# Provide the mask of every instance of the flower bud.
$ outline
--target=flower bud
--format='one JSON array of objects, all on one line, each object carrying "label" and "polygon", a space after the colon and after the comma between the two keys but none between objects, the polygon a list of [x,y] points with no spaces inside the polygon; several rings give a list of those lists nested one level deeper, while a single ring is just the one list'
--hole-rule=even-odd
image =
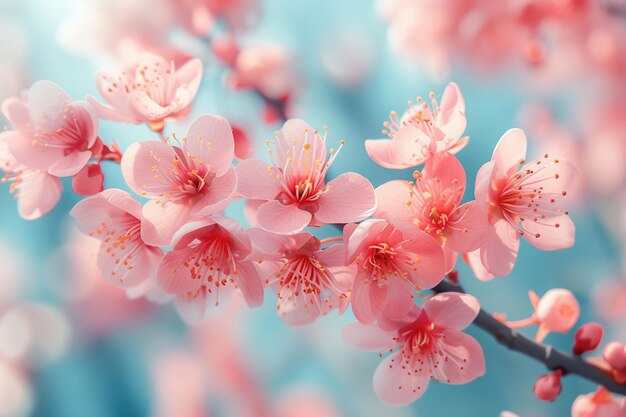
[{"label": "flower bud", "polygon": [[580,307],[578,302],[574,296],[569,290],[563,289],[550,289],[540,300],[536,309],[536,314],[538,319],[549,331],[563,333],[569,331],[575,324],[578,319],[580,312]]},{"label": "flower bud", "polygon": [[603,327],[597,323],[586,323],[577,330],[574,337],[573,353],[576,355],[580,355],[586,352],[591,351],[597,348],[601,341],[603,336]]},{"label": "flower bud", "polygon": [[541,376],[536,382],[533,388],[535,395],[541,400],[551,402],[557,398],[561,391],[561,372],[562,371],[558,370],[553,373]]},{"label": "flower bud", "polygon": [[614,369],[619,372],[626,372],[626,347],[618,342],[611,342],[604,348],[603,355],[603,359]]}]

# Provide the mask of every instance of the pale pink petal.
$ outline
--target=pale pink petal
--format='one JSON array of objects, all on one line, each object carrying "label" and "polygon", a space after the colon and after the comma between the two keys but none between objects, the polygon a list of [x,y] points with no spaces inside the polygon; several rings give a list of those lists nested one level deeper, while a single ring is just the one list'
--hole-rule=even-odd
[{"label": "pale pink petal", "polygon": [[456,208],[448,220],[445,231],[446,241],[446,246],[457,252],[471,252],[479,248],[485,241],[490,228],[487,218],[487,214],[482,210],[482,205],[476,201],[471,201]]},{"label": "pale pink petal", "polygon": [[64,90],[56,84],[50,81],[43,80],[35,83],[29,91],[28,98],[28,106],[30,114],[34,127],[40,128],[46,131],[54,131],[65,123],[64,116],[68,106],[71,102],[71,99]]},{"label": "pale pink petal", "polygon": [[395,180],[384,183],[375,190],[377,201],[377,207],[372,216],[375,218],[384,218],[390,220],[393,224],[393,219],[399,219],[406,222],[411,222],[414,216],[413,208],[405,203],[410,200],[410,194],[411,189],[408,181]]},{"label": "pale pink petal", "polygon": [[142,238],[147,244],[157,246],[166,246],[170,244],[173,236],[183,224],[184,224],[190,219],[190,205],[185,201],[173,201],[161,202],[152,200],[145,204],[142,210],[143,220],[142,219],[141,232]]},{"label": "pale pink petal", "polygon": [[203,198],[196,203],[191,211],[192,215],[208,215],[222,212],[230,203],[236,191],[237,183],[237,175],[234,169],[232,167],[222,176],[214,178],[210,185],[208,190]]},{"label": "pale pink petal", "polygon": [[437,294],[424,302],[423,308],[430,319],[436,324],[443,327],[461,330],[465,328],[471,324],[478,314],[480,310],[480,303],[476,298],[470,295],[466,294],[451,292]]},{"label": "pale pink petal", "polygon": [[139,90],[133,90],[128,95],[129,104],[133,110],[149,121],[158,121],[163,119],[171,113],[173,109],[172,105],[168,105],[162,106],[154,101],[145,91]]},{"label": "pale pink petal", "polygon": [[[128,80],[126,76],[113,74],[106,72],[100,72],[96,74],[96,86],[101,96],[115,108],[105,107],[126,117],[130,117],[129,113],[128,92],[125,87],[129,80]],[[104,107],[95,100],[95,98],[88,96],[87,101],[95,107]],[[101,117],[108,119],[108,118],[100,114]],[[132,120],[119,120],[122,121],[133,121]]]},{"label": "pale pink petal", "polygon": [[319,251],[315,252],[315,257],[326,266],[328,267],[345,266],[345,261],[346,249],[344,244],[335,244]]},{"label": "pale pink petal", "polygon": [[410,281],[419,288],[426,289],[436,286],[443,278],[446,271],[443,251],[439,243],[431,236],[419,230],[413,230],[408,234],[403,228],[402,232],[406,240],[401,244],[402,252],[408,253],[420,260],[416,263],[414,258],[409,258],[402,261],[397,261],[404,264],[403,270],[407,272]]},{"label": "pale pink petal", "polygon": [[476,278],[482,281],[489,281],[496,277],[488,271],[484,266],[481,259],[481,253],[480,249],[474,251],[463,254],[463,258],[466,263],[470,266]]},{"label": "pale pink petal", "polygon": [[494,169],[496,177],[505,177],[518,170],[519,166],[523,163],[526,157],[527,140],[524,131],[517,128],[513,128],[504,133],[497,144],[492,155],[492,159],[495,163]]},{"label": "pale pink petal", "polygon": [[388,299],[388,285],[378,286],[376,283],[372,284],[370,279],[360,270],[354,283],[352,295],[352,306],[353,312],[358,321],[363,324],[372,324],[380,317]]},{"label": "pale pink petal", "polygon": [[43,171],[47,171],[50,166],[64,157],[64,152],[62,148],[54,148],[44,147],[37,143],[33,136],[18,132],[12,132],[8,137],[7,144],[10,152],[18,162],[31,168]]},{"label": "pale pink petal", "polygon": [[453,155],[447,152],[438,152],[429,159],[426,164],[422,173],[425,178],[439,178],[441,181],[443,189],[458,187],[457,193],[455,200],[457,203],[461,201],[466,185],[466,174],[464,169],[459,160]]},{"label": "pale pink petal", "polygon": [[104,248],[104,244],[98,254],[98,266],[103,273],[103,277],[113,284],[123,288],[131,288],[136,286],[153,276],[160,261],[163,256],[161,249],[144,245],[141,241],[135,242],[129,241],[125,243],[125,248],[118,247],[115,251],[107,252]]},{"label": "pale pink petal", "polygon": [[453,329],[449,329],[444,331],[441,348],[448,360],[442,362],[441,372],[446,379],[442,381],[451,384],[465,384],[485,374],[485,362],[483,350],[479,343],[472,337],[462,332]]},{"label": "pale pink petal", "polygon": [[397,321],[404,318],[414,305],[414,287],[403,280],[396,280],[388,283],[388,300],[382,313],[388,320]]},{"label": "pale pink petal", "polygon": [[344,226],[344,240],[347,244],[346,251],[347,252],[346,257],[348,263],[352,263],[357,255],[366,247],[372,244],[371,238],[376,236],[384,229],[390,225],[386,220],[380,219],[369,219],[357,224],[359,225],[351,223]]},{"label": "pale pink petal", "polygon": [[[276,157],[280,166],[284,166],[289,158],[295,155],[299,155],[305,142],[311,143],[314,136],[314,129],[307,123],[300,119],[288,119],[280,130],[276,144]],[[324,145],[321,140],[315,144],[316,151],[313,160],[318,159],[322,160],[322,154],[325,161],[325,157],[326,150]]]},{"label": "pale pink petal", "polygon": [[306,326],[313,323],[322,313],[316,303],[310,303],[310,297],[303,293],[296,293],[293,288],[287,287],[282,287],[278,293],[277,298],[277,310],[280,318],[288,325],[294,327]]},{"label": "pale pink petal", "polygon": [[575,236],[575,227],[573,222],[568,215],[564,215],[535,220],[527,218],[522,224],[524,231],[523,237],[531,244],[541,250],[556,250],[568,248],[574,246]]},{"label": "pale pink petal", "polygon": [[17,131],[25,131],[23,130],[33,129],[28,108],[25,102],[15,97],[12,97],[5,100],[2,104],[2,112],[6,118]]},{"label": "pale pink petal", "polygon": [[180,315],[184,322],[190,325],[197,325],[201,323],[206,319],[209,308],[208,294],[204,288],[201,288],[192,293],[187,293],[179,295],[175,300],[174,303],[176,310]]},{"label": "pale pink petal", "polygon": [[197,118],[190,127],[186,137],[186,141],[183,146],[184,150],[195,156],[196,159],[203,162],[209,166],[210,170],[218,176],[223,175],[231,166],[234,155],[234,141],[231,127],[227,120],[221,117],[212,115],[204,115]]},{"label": "pale pink petal", "polygon": [[504,220],[499,220],[489,230],[487,238],[481,247],[481,260],[486,269],[492,274],[496,276],[505,276],[509,274],[513,268],[519,249],[519,238],[517,230]]},{"label": "pale pink petal", "polygon": [[244,261],[237,264],[236,284],[242,293],[249,307],[257,307],[263,304],[263,285],[258,271],[252,261]]},{"label": "pale pink petal", "polygon": [[263,200],[247,199],[243,207],[245,219],[247,220],[250,225],[254,226],[258,226],[257,215],[258,207],[267,201]]},{"label": "pale pink petal", "polygon": [[488,196],[490,189],[491,184],[490,184],[494,169],[495,165],[495,161],[491,161],[481,166],[476,176],[475,186],[474,191],[475,198],[477,202],[483,206],[483,210],[487,213],[489,208],[489,203]]},{"label": "pale pink petal", "polygon": [[322,194],[317,201],[319,205],[318,209],[315,213],[315,219],[325,224],[336,223],[347,223],[360,221],[370,216],[374,211],[376,207],[376,196],[373,188],[370,182],[365,178],[358,174],[349,172],[342,174],[327,184],[330,189]]},{"label": "pale pink petal", "polygon": [[459,140],[453,145],[447,149],[448,152],[454,154],[458,153],[460,151],[466,147],[469,142],[469,138],[470,137],[466,136]]},{"label": "pale pink petal", "polygon": [[62,190],[62,186],[59,179],[45,172],[32,170],[26,170],[20,175],[21,181],[18,193],[18,213],[23,219],[31,220],[39,218],[50,211],[58,202],[60,198]]},{"label": "pale pink petal", "polygon": [[181,91],[185,91],[185,96],[189,98],[183,102],[178,103],[183,106],[188,106],[196,95],[200,85],[202,78],[203,69],[201,60],[197,58],[194,58],[185,63],[185,64],[176,70],[174,76],[175,79],[174,84],[174,88],[176,91],[178,96]]},{"label": "pale pink petal", "polygon": [[130,194],[125,191],[113,188],[104,191],[99,195],[106,200],[109,204],[122,210],[125,212],[130,214],[138,219],[141,219],[141,206]]},{"label": "pale pink petal", "polygon": [[426,372],[413,372],[405,367],[400,353],[398,352],[390,355],[381,362],[374,373],[373,380],[374,390],[379,398],[389,405],[398,406],[404,406],[420,398],[427,389],[430,378]]},{"label": "pale pink petal", "polygon": [[128,111],[124,112],[104,105],[100,103],[92,96],[87,96],[88,103],[92,105],[100,118],[116,122],[134,123],[138,123],[142,121],[137,117],[131,116]]},{"label": "pale pink petal", "polygon": [[173,162],[177,156],[172,147],[160,141],[146,141],[132,144],[124,153],[122,158],[121,165],[122,172],[126,181],[131,189],[139,195],[156,198],[163,194],[173,193],[174,187],[178,185],[168,176],[163,174],[173,167]]},{"label": "pale pink petal", "polygon": [[73,152],[61,158],[49,167],[48,172],[52,175],[59,177],[72,176],[77,174],[88,162],[92,155],[92,151],[85,151],[81,152]]},{"label": "pale pink petal", "polygon": [[267,257],[276,258],[280,258],[288,245],[294,241],[293,236],[284,235],[280,235],[258,228],[252,228],[250,229],[246,229],[255,250]]},{"label": "pale pink petal", "polygon": [[378,352],[387,350],[395,346],[397,342],[394,339],[398,332],[384,330],[375,325],[366,326],[360,323],[350,323],[343,327],[342,332],[342,337],[345,342],[366,351]]},{"label": "pale pink petal", "polygon": [[437,119],[437,123],[446,134],[447,137],[455,139],[460,138],[464,131],[466,126],[465,105],[463,97],[456,83],[449,83],[444,91],[440,105]]},{"label": "pale pink petal", "polygon": [[395,134],[391,147],[391,159],[408,167],[414,167],[422,164],[427,161],[431,154],[429,148],[432,139],[423,131],[413,126],[404,126]]},{"label": "pale pink petal", "polygon": [[274,176],[270,171],[272,167],[264,162],[256,159],[248,159],[242,161],[237,164],[236,168],[238,179],[238,193],[246,198],[252,199],[271,200],[275,199],[282,189]]},{"label": "pale pink petal", "polygon": [[104,177],[99,163],[92,163],[84,166],[72,179],[72,190],[79,195],[86,196],[96,194],[103,191],[104,183]]},{"label": "pale pink petal", "polygon": [[384,168],[391,169],[405,169],[409,167],[391,158],[391,151],[392,139],[369,139],[365,141],[365,147],[368,154],[373,161]]},{"label": "pale pink petal", "polygon": [[194,278],[191,273],[189,267],[185,267],[185,262],[199,249],[193,248],[185,247],[180,249],[172,250],[165,255],[158,266],[156,276],[156,282],[163,291],[169,294],[178,294],[196,290],[201,286],[202,281]]},{"label": "pale pink petal", "polygon": [[259,206],[257,213],[257,220],[260,227],[268,231],[281,234],[289,234],[296,233],[304,229],[310,222],[312,217],[309,212],[299,209],[295,204],[285,205],[276,200],[271,200]]}]

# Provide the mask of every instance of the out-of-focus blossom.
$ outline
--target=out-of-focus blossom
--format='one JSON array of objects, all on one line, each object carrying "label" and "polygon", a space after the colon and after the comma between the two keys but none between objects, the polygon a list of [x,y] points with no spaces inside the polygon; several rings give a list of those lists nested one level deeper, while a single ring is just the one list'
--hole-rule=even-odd
[{"label": "out-of-focus blossom", "polygon": [[234,157],[240,160],[244,160],[249,158],[253,156],[254,152],[254,147],[251,139],[244,129],[240,127],[236,126],[232,126],[233,135],[234,143]]},{"label": "out-of-focus blossom", "polygon": [[10,97],[18,95],[23,88],[27,86],[28,72],[29,72],[26,61],[28,49],[28,41],[26,33],[23,26],[15,19],[2,17],[0,20],[0,38],[5,40],[0,46],[0,102]]},{"label": "out-of-focus blossom", "polygon": [[390,139],[365,140],[365,146],[368,154],[377,164],[390,169],[403,169],[421,165],[438,152],[445,151],[456,153],[465,147],[470,138],[462,136],[466,126],[465,105],[463,97],[456,83],[450,83],[445,89],[440,106],[436,100],[433,92],[430,96],[432,102],[431,107],[419,96],[416,103],[408,102],[408,108],[399,119],[396,112],[390,113],[390,121],[384,123],[386,129],[382,132],[388,135]]},{"label": "out-of-focus blossom", "polygon": [[118,122],[139,123],[147,123],[151,129],[162,132],[166,119],[180,119],[188,114],[191,104],[197,93],[202,77],[202,62],[198,59],[192,59],[177,69],[173,61],[151,53],[144,53],[139,56],[134,64],[123,72],[116,74],[104,72],[97,75],[97,87],[101,96],[105,99],[109,106],[100,103],[90,96],[88,100],[96,109],[100,117]]},{"label": "out-of-focus blossom", "polygon": [[606,280],[597,284],[592,293],[592,299],[594,308],[599,315],[605,320],[613,321],[622,318],[626,312],[626,281],[623,279],[614,279],[612,280]]},{"label": "out-of-focus blossom", "polygon": [[72,189],[79,195],[94,195],[104,190],[104,176],[101,168],[100,163],[91,163],[82,168],[72,179]]},{"label": "out-of-focus blossom", "polygon": [[[486,240],[479,250],[480,260],[487,271],[496,276],[504,276],[509,274],[514,266],[519,248],[519,236],[523,237],[532,245],[543,250],[555,250],[571,247],[574,242],[574,225],[567,213],[559,205],[560,200],[567,195],[570,186],[577,174],[575,167],[567,161],[551,157],[547,154],[522,166],[525,162],[527,140],[524,132],[519,129],[511,129],[502,136],[493,153],[492,160],[481,167],[476,177],[475,196],[478,203],[483,205],[490,226]],[[470,266],[477,258],[470,258]]]},{"label": "out-of-focus blossom", "polygon": [[293,326],[300,326],[312,323],[321,315],[326,314],[335,309],[342,313],[346,310],[349,304],[349,292],[354,278],[353,273],[345,264],[345,245],[335,245],[322,249],[320,240],[306,231],[289,236],[278,235],[258,229],[251,229],[250,234],[255,253],[259,255],[263,261],[262,265],[269,264],[262,269],[266,276],[265,284],[273,287],[277,293],[277,311],[282,320]]},{"label": "out-of-focus blossom", "polygon": [[77,222],[80,231],[102,241],[98,255],[98,266],[107,280],[112,283],[123,288],[131,288],[140,285],[147,280],[154,279],[155,270],[163,255],[162,249],[147,244],[142,240],[141,231],[142,220],[141,211],[141,205],[137,202],[127,193],[118,189],[108,189],[98,194],[87,198],[79,202],[70,213]]},{"label": "out-of-focus blossom", "polygon": [[430,158],[422,172],[414,171],[415,182],[409,182],[396,180],[385,183],[376,189],[378,205],[373,217],[383,217],[392,220],[397,219],[416,226],[436,239],[442,244],[446,258],[446,269],[450,270],[454,267],[457,252],[470,252],[479,248],[486,238],[487,226],[483,209],[474,201],[461,205],[466,186],[466,174],[460,162],[449,152],[440,152]]},{"label": "out-of-focus blossom", "polygon": [[206,37],[210,35],[216,20],[221,18],[225,22],[229,30],[235,32],[240,32],[250,28],[256,24],[261,14],[261,2],[258,0],[169,0],[173,7],[176,11],[183,26],[188,29],[191,33],[201,37]]},{"label": "out-of-focus blossom", "polygon": [[319,55],[321,64],[323,69],[331,80],[337,85],[343,88],[350,89],[358,87],[365,82],[370,73],[375,62],[375,51],[373,45],[373,40],[365,29],[358,28],[351,28],[337,27],[329,31],[329,35],[319,46]]},{"label": "out-of-focus blossom", "polygon": [[281,394],[276,403],[273,417],[340,417],[343,415],[338,408],[327,395],[320,391],[312,388],[302,387],[297,387]]},{"label": "out-of-focus blossom", "polygon": [[516,414],[509,411],[503,411],[500,413],[500,417],[521,417]]},{"label": "out-of-focus blossom", "polygon": [[348,264],[354,263],[357,269],[352,296],[352,308],[358,321],[364,324],[371,324],[383,316],[392,320],[402,319],[413,306],[415,290],[432,288],[442,280],[446,271],[443,252],[437,241],[417,228],[397,227],[385,220],[379,219],[369,219],[357,225],[349,224],[344,227],[344,241],[346,245],[346,259]]},{"label": "out-of-focus blossom", "polygon": [[269,150],[272,160],[272,166],[255,158],[240,162],[236,168],[239,180],[238,191],[245,198],[267,201],[258,207],[256,220],[261,228],[278,234],[290,234],[300,232],[307,226],[319,226],[323,224],[346,223],[363,220],[373,213],[376,206],[376,197],[371,183],[361,175],[352,172],[344,173],[326,184],[326,173],[340,151],[331,149],[328,159],[326,145],[326,128],[323,137],[302,120],[292,119],[287,122],[277,135],[273,150]]},{"label": "out-of-focus blossom", "polygon": [[552,402],[558,397],[561,392],[562,387],[561,384],[561,371],[555,371],[555,372],[541,376],[536,382],[533,387],[533,391],[539,400],[545,401]]},{"label": "out-of-focus blossom", "polygon": [[597,392],[578,396],[572,406],[572,417],[622,417],[626,415],[626,397],[615,397],[607,390],[603,387],[599,387]]},{"label": "out-of-focus blossom", "polygon": [[19,369],[17,365],[0,358],[0,417],[26,417],[31,415],[34,407],[34,397],[33,388],[24,371]]},{"label": "out-of-focus blossom", "polygon": [[465,384],[484,374],[485,364],[482,348],[474,338],[462,332],[476,317],[480,309],[478,300],[470,295],[455,293],[441,293],[426,300],[422,309],[414,305],[409,315],[405,319],[394,322],[394,326],[387,331],[375,326],[366,326],[356,323],[346,326],[343,332],[344,339],[363,350],[383,352],[397,348],[397,351],[386,357],[379,365],[374,375],[374,391],[384,402],[396,406],[403,406],[416,400],[424,394],[431,378],[447,384]]},{"label": "out-of-focus blossom", "polygon": [[218,306],[221,298],[228,298],[233,291],[240,290],[250,307],[259,306],[263,300],[263,288],[259,274],[253,262],[249,260],[252,250],[250,239],[246,232],[233,220],[223,217],[213,217],[189,223],[180,228],[172,240],[172,250],[165,255],[157,269],[157,283],[164,292],[177,295],[177,306],[183,318],[189,322],[196,323],[204,318],[208,308],[212,305]]},{"label": "out-of-focus blossom", "polygon": [[237,176],[231,165],[234,154],[234,142],[231,127],[226,120],[218,116],[204,115],[195,120],[189,129],[187,136],[179,141],[178,146],[158,141],[151,141],[135,143],[124,152],[121,164],[123,174],[130,188],[135,192],[151,200],[142,208],[142,238],[146,244],[164,246],[169,245],[172,236],[187,221],[197,219],[204,215],[218,213],[226,208],[235,192],[237,184]]},{"label": "out-of-focus blossom", "polygon": [[57,85],[49,81],[36,82],[22,99],[12,98],[5,100],[2,105],[2,111],[15,130],[4,132],[10,152],[18,162],[32,169],[40,170],[59,177],[76,175],[103,145],[98,136],[98,119],[92,106],[82,101],[74,101]]},{"label": "out-of-focus blossom", "polygon": [[602,357],[614,370],[620,373],[626,373],[626,347],[622,344],[618,342],[611,342],[604,348]]},{"label": "out-of-focus blossom", "polygon": [[597,348],[602,340],[604,329],[599,323],[586,323],[577,330],[574,337],[573,353],[576,355],[580,355],[586,352],[591,351]]}]

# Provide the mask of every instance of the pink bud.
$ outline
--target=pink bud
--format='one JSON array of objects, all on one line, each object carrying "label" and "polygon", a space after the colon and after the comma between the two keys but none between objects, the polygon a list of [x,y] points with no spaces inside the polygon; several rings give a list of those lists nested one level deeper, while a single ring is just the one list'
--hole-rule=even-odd
[{"label": "pink bud", "polygon": [[576,355],[580,355],[586,352],[596,349],[602,340],[603,332],[603,327],[597,323],[587,323],[580,327],[576,332],[574,338],[573,353]]},{"label": "pink bud", "polygon": [[72,178],[72,187],[75,192],[80,195],[92,195],[102,191],[104,182],[104,177],[99,163],[94,163],[85,166]]},{"label": "pink bud", "polygon": [[626,347],[618,342],[611,342],[604,348],[603,355],[603,359],[614,369],[619,372],[626,372]]},{"label": "pink bud", "polygon": [[575,297],[569,290],[563,289],[550,289],[540,300],[536,309],[536,315],[541,324],[550,331],[562,333],[569,331],[575,324],[578,319],[580,312],[580,307]]},{"label": "pink bud", "polygon": [[217,38],[213,40],[212,45],[212,50],[216,58],[217,58],[225,64],[231,67],[234,66],[236,60],[239,53],[239,49],[234,39],[230,36],[223,36]]},{"label": "pink bud", "polygon": [[553,373],[541,376],[536,382],[533,388],[535,395],[541,400],[551,402],[557,398],[561,391],[561,372],[562,371],[558,370]]}]

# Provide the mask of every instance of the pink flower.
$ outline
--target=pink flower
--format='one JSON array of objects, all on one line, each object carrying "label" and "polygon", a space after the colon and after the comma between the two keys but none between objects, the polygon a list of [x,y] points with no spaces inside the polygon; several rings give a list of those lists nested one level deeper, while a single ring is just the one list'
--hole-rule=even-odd
[{"label": "pink flower", "polygon": [[345,246],[340,244],[321,249],[321,241],[309,233],[303,232],[288,236],[273,234],[257,228],[249,231],[256,254],[262,258],[266,277],[265,284],[274,287],[277,293],[277,310],[281,319],[291,326],[300,326],[313,323],[318,317],[336,309],[342,314],[349,306],[349,290],[352,286],[353,276],[351,269],[345,266]]},{"label": "pink flower", "polygon": [[626,413],[626,397],[613,397],[610,392],[603,387],[599,387],[596,392],[585,395],[578,396],[572,406],[572,417],[623,417]]},{"label": "pink flower", "polygon": [[424,163],[437,152],[445,151],[455,153],[463,149],[470,139],[462,136],[466,126],[465,107],[464,101],[460,91],[455,83],[450,83],[445,90],[442,99],[441,106],[437,104],[434,94],[431,94],[432,108],[419,97],[416,104],[409,102],[409,106],[400,119],[394,111],[390,115],[390,122],[385,122],[386,129],[382,132],[388,135],[390,139],[366,140],[365,145],[367,152],[373,161],[385,168],[394,169],[403,169],[417,166]]},{"label": "pink flower", "polygon": [[431,377],[446,384],[465,384],[484,374],[485,370],[484,354],[481,347],[475,339],[461,331],[473,322],[480,309],[478,300],[471,295],[455,293],[441,293],[426,300],[422,308],[414,306],[406,318],[396,322],[392,328],[385,330],[375,326],[367,326],[357,323],[350,324],[344,328],[343,335],[348,342],[365,350],[383,352],[394,348],[398,349],[382,361],[375,372],[373,380],[375,393],[389,405],[402,406],[410,403],[421,397],[426,390]]},{"label": "pink flower", "polygon": [[240,290],[250,307],[261,305],[263,298],[263,287],[258,273],[253,263],[249,258],[252,253],[250,238],[238,224],[229,218],[221,217],[212,217],[206,219],[186,224],[177,232],[172,241],[172,250],[166,254],[157,269],[157,283],[164,292],[177,295],[177,306],[184,319],[192,323],[198,321],[204,317],[209,304],[219,305],[221,297],[226,297],[235,290]]},{"label": "pink flower", "polygon": [[55,207],[59,200],[62,192],[62,186],[59,178],[51,175],[47,172],[29,168],[19,163],[9,151],[7,140],[12,132],[2,132],[0,135],[0,170],[4,172],[4,176],[0,178],[0,182],[7,182],[12,181],[10,188],[10,192],[15,194],[18,201],[18,212],[21,217],[27,220],[33,220],[41,217]]},{"label": "pink flower", "polygon": [[72,176],[79,172],[102,144],[97,135],[98,129],[98,120],[91,105],[82,101],[74,101],[57,85],[49,81],[39,81],[32,86],[28,93],[21,99],[13,98],[5,100],[2,106],[2,112],[16,129],[6,134],[9,150],[18,162],[30,168],[46,172],[57,177]]},{"label": "pink flower", "polygon": [[397,228],[385,220],[369,219],[357,225],[349,224],[344,227],[344,239],[346,245],[348,265],[355,262],[357,270],[352,296],[353,311],[358,321],[365,324],[371,324],[383,315],[392,319],[399,319],[405,316],[413,305],[414,291],[424,288],[432,288],[441,281],[445,273],[444,258],[443,252],[437,241],[425,233],[415,228]]},{"label": "pink flower", "polygon": [[322,136],[302,120],[292,119],[287,121],[276,137],[273,150],[269,151],[272,158],[273,165],[254,159],[242,160],[236,167],[239,179],[238,192],[246,198],[266,201],[258,207],[257,220],[260,227],[271,232],[282,234],[290,234],[300,232],[307,226],[317,226],[330,223],[345,223],[361,221],[373,213],[376,205],[376,197],[372,186],[368,180],[360,175],[352,172],[342,174],[326,184],[326,173],[340,150],[330,150],[330,158],[327,159],[326,140],[326,130]]},{"label": "pink flower", "polygon": [[[480,260],[488,272],[496,276],[503,276],[510,273],[517,257],[520,236],[524,237],[531,245],[543,250],[555,250],[570,247],[574,244],[574,225],[567,212],[562,210],[559,204],[560,200],[567,195],[567,191],[577,174],[574,166],[567,161],[551,158],[546,154],[541,158],[526,164],[519,170],[518,166],[524,162],[527,141],[524,132],[519,129],[511,129],[504,134],[495,148],[491,161],[481,167],[476,177],[475,197],[487,213],[489,226],[487,239],[480,249]],[[478,260],[477,256],[470,259]]]},{"label": "pink flower", "polygon": [[162,131],[166,119],[180,119],[188,114],[191,103],[195,97],[201,82],[202,74],[202,65],[200,59],[192,59],[179,68],[175,68],[174,62],[150,53],[144,53],[138,57],[136,64],[124,72],[118,74],[100,73],[97,77],[97,87],[102,97],[109,103],[110,107],[101,104],[92,97],[88,97],[88,101],[95,106],[100,117],[113,121],[133,123],[148,123],[149,127],[156,131]]},{"label": "pink flower", "polygon": [[116,189],[108,189],[98,194],[87,198],[77,203],[70,213],[77,222],[79,229],[84,233],[101,241],[98,253],[98,266],[106,279],[115,285],[125,288],[136,287],[152,277],[163,255],[162,249],[146,244],[142,239],[141,228],[142,224],[141,205],[137,202],[126,192]]},{"label": "pink flower", "polygon": [[440,152],[429,159],[422,173],[414,171],[415,183],[397,180],[386,183],[375,189],[378,203],[377,209],[373,216],[386,218],[392,221],[396,219],[415,226],[437,239],[443,247],[446,258],[446,269],[451,270],[454,266],[457,252],[470,252],[479,248],[486,238],[488,224],[485,219],[485,213],[475,200],[460,206],[466,186],[466,177],[464,169],[456,157],[447,152]]},{"label": "pink flower", "polygon": [[237,177],[235,171],[231,166],[234,153],[234,142],[231,128],[226,120],[218,116],[204,115],[195,120],[191,126],[186,137],[181,140],[178,147],[158,141],[150,141],[132,144],[124,153],[121,164],[124,177],[132,190],[151,200],[143,206],[142,236],[147,243],[162,246],[168,245],[174,233],[186,222],[191,219],[197,219],[204,215],[217,213],[226,208],[236,189]]}]

